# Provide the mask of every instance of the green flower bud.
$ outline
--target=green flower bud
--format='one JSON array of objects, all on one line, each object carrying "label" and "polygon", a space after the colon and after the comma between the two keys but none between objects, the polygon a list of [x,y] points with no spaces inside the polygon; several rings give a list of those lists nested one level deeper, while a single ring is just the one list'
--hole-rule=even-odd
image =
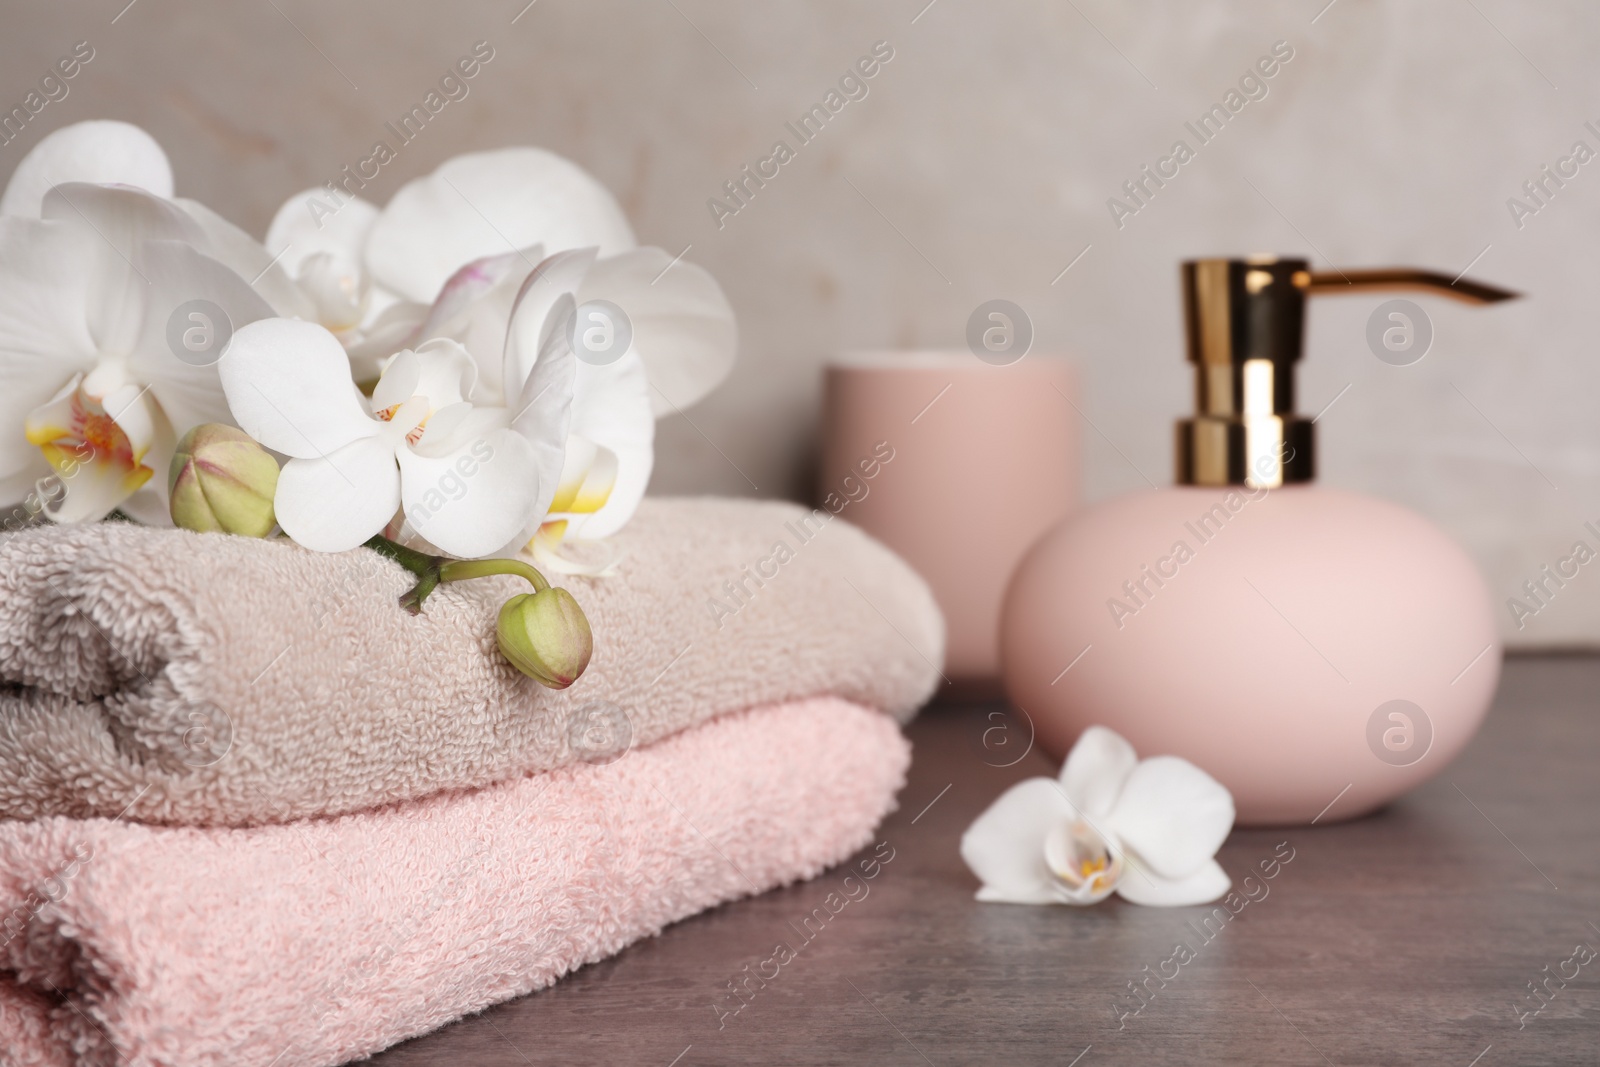
[{"label": "green flower bud", "polygon": [[224,532],[264,538],[275,524],[273,503],[279,472],[276,460],[260,445],[239,429],[214,423],[195,427],[180,440],[169,470],[170,513],[177,526],[201,532]]},{"label": "green flower bud", "polygon": [[501,607],[497,624],[497,643],[502,653],[518,670],[549,688],[563,689],[571,685],[587,667],[593,648],[590,626],[576,600],[564,589],[550,587],[534,593],[514,596]]}]

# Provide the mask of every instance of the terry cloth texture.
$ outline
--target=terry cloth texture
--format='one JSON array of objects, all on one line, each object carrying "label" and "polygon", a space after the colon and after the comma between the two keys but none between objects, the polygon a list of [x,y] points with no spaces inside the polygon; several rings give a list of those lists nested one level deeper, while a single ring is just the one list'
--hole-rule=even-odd
[{"label": "terry cloth texture", "polygon": [[550,691],[516,672],[496,650],[495,621],[500,604],[529,585],[501,576],[442,586],[415,617],[396,604],[414,580],[403,568],[367,549],[324,555],[288,543],[113,523],[28,529],[0,539],[0,818],[104,817],[163,824],[244,826],[350,812],[559,767],[601,750],[649,743],[708,719],[749,707],[830,694],[908,720],[939,682],[944,623],[926,586],[897,556],[848,523],[788,503],[703,499],[647,499],[615,543],[622,556],[614,578],[564,578],[591,621],[596,648],[587,673],[565,692]]},{"label": "terry cloth texture", "polygon": [[334,1065],[363,1056],[472,1012],[539,988],[703,908],[815,875],[867,845],[904,781],[910,749],[893,722],[878,712],[826,697],[726,716],[601,765],[575,764],[551,773],[335,819],[242,829],[156,827],[106,819],[0,823],[0,1061],[11,1067],[246,1067]]}]

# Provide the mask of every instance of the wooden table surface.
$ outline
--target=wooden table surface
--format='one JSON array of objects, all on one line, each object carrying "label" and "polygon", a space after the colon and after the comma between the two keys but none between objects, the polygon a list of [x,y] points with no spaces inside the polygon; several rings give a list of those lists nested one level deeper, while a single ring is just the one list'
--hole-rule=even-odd
[{"label": "wooden table surface", "polygon": [[[1485,729],[1460,759],[1437,778],[1374,817],[1279,831],[1234,831],[1219,857],[1235,880],[1276,852],[1293,857],[1231,923],[1204,941],[1191,926],[1211,908],[1149,909],[1112,900],[1092,909],[980,905],[956,847],[962,830],[1007,784],[1054,769],[1038,751],[1007,768],[1027,736],[1024,725],[1007,755],[996,705],[935,705],[909,729],[916,751],[908,787],[878,835],[895,853],[865,898],[850,904],[736,1015],[718,1020],[732,1005],[726,983],[759,960],[841,881],[843,871],[698,915],[541,991],[391,1049],[374,1060],[382,1066],[588,1064],[688,1067],[704,1064],[1055,1064],[1206,1064],[1471,1065],[1600,1063],[1600,958],[1585,959],[1600,940],[1600,657],[1511,658]],[[1162,970],[1180,940],[1194,953],[1135,1016],[1128,983]],[[1535,1001],[1529,983],[1550,991]]]}]

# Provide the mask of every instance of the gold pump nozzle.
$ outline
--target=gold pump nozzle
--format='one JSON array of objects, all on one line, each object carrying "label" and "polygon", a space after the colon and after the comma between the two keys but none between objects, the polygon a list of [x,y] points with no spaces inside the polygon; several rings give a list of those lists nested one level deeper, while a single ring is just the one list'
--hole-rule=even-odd
[{"label": "gold pump nozzle", "polygon": [[1182,276],[1188,355],[1196,370],[1195,416],[1177,423],[1176,482],[1189,485],[1275,487],[1315,478],[1313,422],[1295,413],[1294,365],[1302,355],[1305,298],[1309,295],[1389,289],[1417,289],[1477,304],[1516,298],[1515,292],[1426,270],[1406,268],[1311,272],[1305,259],[1256,256],[1240,259],[1204,259],[1184,262]]}]

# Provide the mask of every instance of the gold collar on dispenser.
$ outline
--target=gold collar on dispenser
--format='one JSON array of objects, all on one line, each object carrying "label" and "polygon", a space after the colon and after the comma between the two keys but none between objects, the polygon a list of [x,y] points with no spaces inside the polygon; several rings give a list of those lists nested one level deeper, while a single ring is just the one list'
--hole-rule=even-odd
[{"label": "gold collar on dispenser", "polygon": [[1390,289],[1419,289],[1476,304],[1492,303],[1518,296],[1514,292],[1421,269],[1403,268],[1311,272],[1308,260],[1273,256],[1253,256],[1241,259],[1216,258],[1187,261],[1181,267],[1189,358],[1196,370],[1195,416],[1177,423],[1176,481],[1180,484],[1210,486],[1241,485],[1269,488],[1310,481],[1316,476],[1313,422],[1295,413],[1294,364],[1302,357],[1305,298],[1311,294]]}]

